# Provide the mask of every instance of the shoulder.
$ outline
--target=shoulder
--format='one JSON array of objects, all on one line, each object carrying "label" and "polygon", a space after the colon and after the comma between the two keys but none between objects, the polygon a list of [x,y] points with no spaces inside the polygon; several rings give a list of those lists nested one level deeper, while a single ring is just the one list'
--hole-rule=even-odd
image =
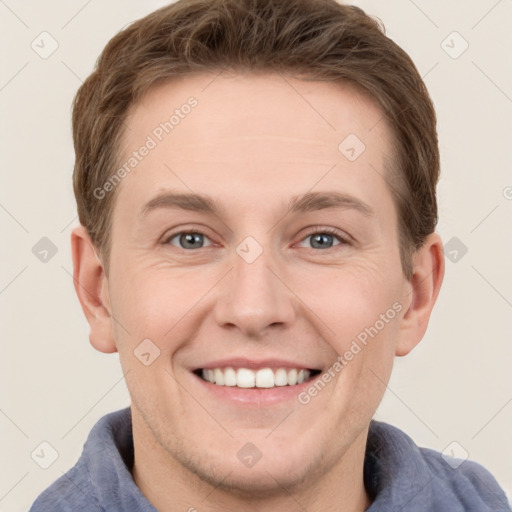
[{"label": "shoulder", "polygon": [[391,425],[373,420],[370,425],[365,464],[365,483],[376,498],[375,510],[381,510],[381,506],[391,506],[398,510],[406,505],[412,510],[424,511],[431,510],[450,510],[450,512],[511,512],[506,495],[490,472],[481,465],[473,461],[453,458],[432,449],[420,447],[403,431]]},{"label": "shoulder", "polygon": [[41,493],[33,504],[29,512],[53,512],[94,511],[99,512],[104,510],[99,503],[97,503],[91,485],[87,467],[82,457],[75,466],[62,476],[49,487]]},{"label": "shoulder", "polygon": [[482,465],[474,461],[450,457],[431,449],[425,448],[419,448],[420,452],[437,480],[456,497],[461,504],[470,503],[473,508],[477,502],[482,504],[479,510],[511,512],[510,506],[504,492],[493,475]]},{"label": "shoulder", "polygon": [[58,512],[91,511],[100,512],[106,509],[110,499],[114,500],[120,492],[120,488],[131,490],[134,485],[126,465],[133,455],[133,448],[131,442],[131,417],[129,409],[124,409],[102,417],[93,427],[84,446],[83,452],[75,465],[44,491],[38,497],[31,507],[30,512]]}]

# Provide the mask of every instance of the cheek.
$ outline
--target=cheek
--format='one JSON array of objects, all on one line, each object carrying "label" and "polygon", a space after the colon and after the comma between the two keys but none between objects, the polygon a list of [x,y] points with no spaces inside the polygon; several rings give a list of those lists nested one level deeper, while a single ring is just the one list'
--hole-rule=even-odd
[{"label": "cheek", "polygon": [[[303,271],[300,286],[301,290],[300,295],[309,308],[314,311],[328,328],[336,339],[342,341],[356,336],[361,330],[372,325],[393,306],[394,302],[400,297],[400,279],[392,276],[397,276],[398,270],[384,269],[379,265],[366,260],[358,262],[352,261],[350,266],[334,268],[313,269],[309,274]],[[389,316],[394,316],[392,311]]]},{"label": "cheek", "polygon": [[375,405],[380,399],[386,386],[381,383],[388,381],[392,366],[402,310],[401,297],[401,275],[398,268],[386,272],[377,264],[370,264],[367,260],[358,265],[354,264],[348,268],[331,269],[319,280],[317,275],[303,282],[303,296],[308,298],[307,303],[321,321],[323,335],[337,355],[343,359],[332,372],[340,378],[336,393],[339,393],[339,403],[352,402],[351,398],[344,394],[350,389],[352,398],[358,396],[367,401],[364,397],[373,397]]},{"label": "cheek", "polygon": [[176,277],[170,280],[168,274],[150,269],[146,269],[142,271],[119,272],[113,287],[116,291],[111,301],[113,312],[117,319],[116,331],[123,343],[133,345],[139,343],[144,339],[148,338],[154,341],[162,351],[168,350],[162,341],[172,339],[169,333],[196,303],[204,291],[198,290],[199,283],[195,283],[193,278],[185,281]]}]

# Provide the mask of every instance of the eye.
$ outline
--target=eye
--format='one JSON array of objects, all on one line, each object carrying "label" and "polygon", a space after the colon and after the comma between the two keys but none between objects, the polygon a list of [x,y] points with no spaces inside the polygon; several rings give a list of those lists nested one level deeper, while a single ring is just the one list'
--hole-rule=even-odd
[{"label": "eye", "polygon": [[[303,238],[299,245],[303,247],[307,240],[311,240],[311,248],[316,249],[329,249],[336,246],[344,244],[348,244],[348,241],[335,230],[327,228],[319,228]],[[182,231],[169,236],[163,243],[173,245],[186,250],[199,249],[213,245],[205,233],[197,231]],[[335,243],[337,239],[338,243]]]},{"label": "eye", "polygon": [[[340,235],[336,230],[325,228],[320,228],[309,234],[301,241],[301,244],[310,239],[311,247],[314,249],[329,249],[333,247],[338,245],[347,244],[347,240]],[[333,243],[337,239],[339,243]]]},{"label": "eye", "polygon": [[[180,232],[172,235],[166,239],[165,243],[177,246],[183,249],[189,250],[192,249],[199,249],[208,246],[212,245],[211,242],[204,246],[205,239],[209,240],[207,236],[201,232],[193,231],[188,232]],[[173,243],[174,240],[177,240],[177,242]]]}]

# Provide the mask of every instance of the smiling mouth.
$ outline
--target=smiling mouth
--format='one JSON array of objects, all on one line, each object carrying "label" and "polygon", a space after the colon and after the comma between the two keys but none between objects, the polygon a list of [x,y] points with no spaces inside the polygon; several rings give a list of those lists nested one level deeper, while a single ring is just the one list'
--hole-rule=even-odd
[{"label": "smiling mouth", "polygon": [[257,370],[253,370],[246,368],[239,368],[228,367],[224,368],[218,368],[198,369],[192,372],[202,379],[214,385],[221,386],[235,387],[248,389],[253,388],[271,388],[298,385],[312,379],[322,372],[321,370],[313,369],[291,368],[262,368]]}]

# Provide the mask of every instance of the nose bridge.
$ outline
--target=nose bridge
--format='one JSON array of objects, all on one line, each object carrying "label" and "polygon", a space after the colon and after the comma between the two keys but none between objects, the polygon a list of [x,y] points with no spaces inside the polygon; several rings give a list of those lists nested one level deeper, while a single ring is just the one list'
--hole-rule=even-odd
[{"label": "nose bridge", "polygon": [[294,308],[292,300],[293,296],[275,274],[279,274],[277,259],[273,256],[270,242],[264,245],[252,237],[247,237],[234,250],[232,256],[232,265],[233,269],[223,288],[223,292],[217,304],[217,321],[222,325],[235,325],[247,335],[256,336],[263,333],[266,327],[275,324],[288,324],[293,320]]}]

